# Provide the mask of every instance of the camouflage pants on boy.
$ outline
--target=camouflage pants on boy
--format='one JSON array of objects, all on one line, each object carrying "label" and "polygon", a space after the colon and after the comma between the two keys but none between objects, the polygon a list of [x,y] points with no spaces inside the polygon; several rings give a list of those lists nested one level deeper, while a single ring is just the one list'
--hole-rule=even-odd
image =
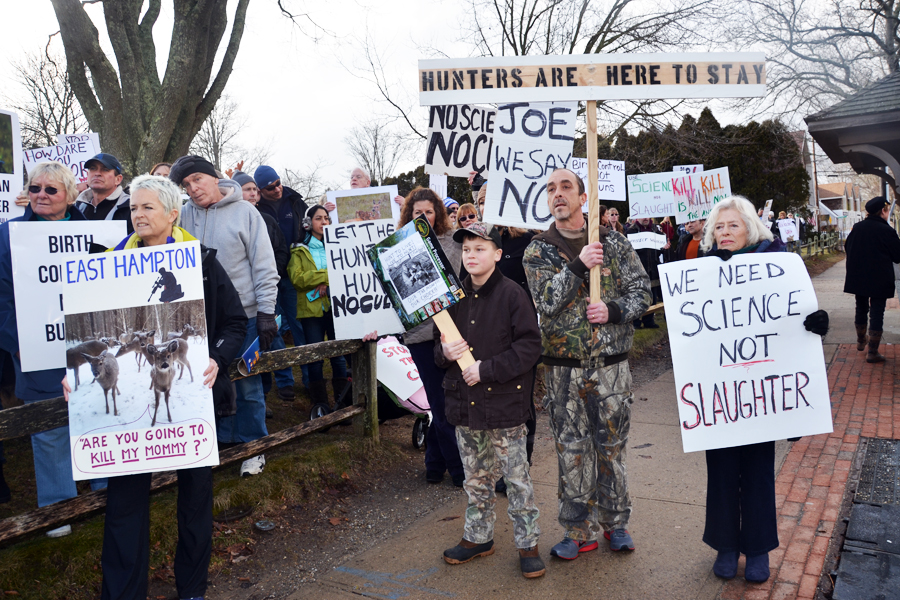
[{"label": "camouflage pants on boy", "polygon": [[628,491],[625,461],[632,401],[630,371],[627,360],[601,369],[583,369],[548,365],[545,370],[546,397],[545,402],[557,450],[559,467],[559,522],[565,528],[567,537],[583,541],[598,540],[604,530],[627,528],[632,506]]},{"label": "camouflage pants on boy", "polygon": [[494,510],[496,502],[495,485],[498,474],[504,476],[507,484],[508,514],[514,525],[514,538],[517,549],[531,548],[537,544],[540,531],[537,521],[540,512],[535,504],[533,488],[529,473],[526,447],[527,429],[524,424],[513,428],[485,430],[476,430],[461,426],[456,426],[456,434],[465,474],[464,488],[468,496],[465,527],[463,538],[473,543],[482,544],[492,540],[496,516]]}]

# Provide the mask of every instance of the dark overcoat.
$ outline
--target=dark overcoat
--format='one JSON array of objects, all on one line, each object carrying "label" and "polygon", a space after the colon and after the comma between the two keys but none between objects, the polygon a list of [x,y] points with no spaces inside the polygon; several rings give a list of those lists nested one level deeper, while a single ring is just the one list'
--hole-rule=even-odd
[{"label": "dark overcoat", "polygon": [[900,263],[900,239],[894,229],[877,214],[855,224],[845,243],[846,257],[846,272],[844,292],[872,298],[892,298],[895,293],[893,263]]}]

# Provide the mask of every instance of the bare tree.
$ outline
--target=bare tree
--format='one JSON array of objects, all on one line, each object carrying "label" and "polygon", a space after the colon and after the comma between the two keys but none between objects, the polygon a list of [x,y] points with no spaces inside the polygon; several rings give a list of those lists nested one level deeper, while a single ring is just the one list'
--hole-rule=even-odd
[{"label": "bare tree", "polygon": [[900,66],[900,0],[829,0],[823,3],[806,0],[747,0],[744,11],[735,12],[740,21],[733,28],[733,36],[747,44],[767,48],[767,79],[769,91],[769,107],[776,107],[786,113],[798,111],[808,114],[826,107],[884,76],[897,71]]},{"label": "bare tree", "polygon": [[305,169],[299,170],[285,168],[281,174],[282,183],[296,191],[309,200],[308,204],[314,202],[327,191],[333,189],[340,189],[344,186],[339,182],[329,182],[325,180],[322,172],[325,167],[330,166],[321,159]]},{"label": "bare tree", "polygon": [[11,108],[19,114],[23,146],[29,148],[57,145],[57,133],[81,133],[87,131],[87,123],[73,90],[66,70],[64,57],[52,54],[48,48],[42,51],[30,53],[20,60],[12,63],[15,81],[20,85],[18,90],[7,90],[6,99]]},{"label": "bare tree", "polygon": [[240,112],[239,107],[229,96],[223,95],[191,143],[189,151],[208,159],[218,169],[223,172],[242,161],[243,171],[252,174],[256,167],[267,162],[270,156],[271,143],[267,142],[253,147],[244,146],[240,141],[242,134],[246,134],[248,117]]},{"label": "bare tree", "polygon": [[372,121],[355,126],[344,140],[351,154],[360,166],[369,172],[373,182],[383,182],[385,178],[391,176],[406,152],[406,145],[402,136],[392,131],[388,122],[382,121]]}]

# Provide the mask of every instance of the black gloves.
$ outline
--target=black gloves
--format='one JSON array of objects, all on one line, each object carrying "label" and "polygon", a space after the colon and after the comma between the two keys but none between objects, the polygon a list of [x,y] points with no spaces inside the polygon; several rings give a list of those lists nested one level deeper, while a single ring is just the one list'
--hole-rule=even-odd
[{"label": "black gloves", "polygon": [[709,256],[715,256],[719,258],[724,261],[728,261],[732,257],[733,253],[729,250],[723,249],[717,249],[714,251],[712,251],[707,254]]},{"label": "black gloves", "polygon": [[829,326],[829,317],[827,312],[823,310],[817,310],[806,317],[804,321],[804,326],[806,330],[818,335],[823,336],[827,334]]},{"label": "black gloves", "polygon": [[276,318],[274,314],[257,313],[257,330],[259,338],[260,350],[264,351],[268,350],[276,335],[278,330],[276,322]]}]

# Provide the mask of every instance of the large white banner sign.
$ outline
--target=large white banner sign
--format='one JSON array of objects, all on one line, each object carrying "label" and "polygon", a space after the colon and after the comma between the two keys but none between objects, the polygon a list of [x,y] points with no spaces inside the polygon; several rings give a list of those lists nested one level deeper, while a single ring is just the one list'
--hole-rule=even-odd
[{"label": "large white banner sign", "polygon": [[460,105],[434,106],[430,107],[428,137],[426,147],[425,173],[435,175],[443,175],[467,177],[471,171],[476,171],[487,177],[488,163],[493,142],[494,124],[496,113],[494,109],[464,104]]},{"label": "large white banner sign", "polygon": [[[600,202],[607,201],[627,201],[626,191],[625,166],[624,161],[602,160],[598,161],[598,198]],[[586,158],[573,157],[568,165],[570,169],[582,178],[586,185],[588,181],[588,166]],[[588,202],[583,207],[583,212],[589,212]]]},{"label": "large white banner sign", "polygon": [[627,184],[629,204],[629,215],[631,219],[664,217],[675,215],[675,199],[672,184],[674,173],[658,173],[631,175],[627,176]]},{"label": "large white banner sign", "polygon": [[0,223],[24,215],[24,207],[20,207],[15,204],[15,198],[22,189],[23,183],[23,166],[21,135],[18,117],[16,113],[5,110],[0,110]]},{"label": "large white banner sign", "polygon": [[110,247],[122,240],[127,234],[125,221],[101,221],[35,222],[10,222],[10,243],[22,372],[66,367],[66,343],[63,307],[63,282],[66,276],[65,263],[75,255],[87,255],[90,242]]},{"label": "large white banner sign", "polygon": [[520,103],[499,105],[490,168],[490,179],[487,192],[484,221],[492,224],[546,230],[553,221],[547,202],[546,187],[547,177],[554,169],[566,167],[572,157],[577,108],[577,102],[535,103]]},{"label": "large white banner sign", "polygon": [[738,254],[727,261],[709,257],[660,265],[659,270],[672,351],[681,434],[685,452],[730,447],[833,431],[830,399],[821,338],[805,329],[802,321],[818,308],[815,293],[802,259],[793,253]]},{"label": "large white banner sign", "polygon": [[[218,465],[218,458],[212,390],[203,384],[203,373],[209,366],[206,326],[200,242],[189,242],[69,258],[64,265],[66,320],[71,355],[88,364],[80,384],[70,395],[68,406],[73,475],[75,480]],[[141,343],[135,341],[110,349],[96,347],[97,340],[113,337],[122,329],[142,334]]]},{"label": "large white banner sign", "polygon": [[340,224],[325,226],[324,239],[329,275],[329,289],[336,339],[360,339],[363,335],[376,331],[381,335],[404,332],[403,327],[389,297],[384,291],[366,253],[369,248],[395,232],[394,222],[388,218],[376,221]]},{"label": "large white banner sign", "polygon": [[732,194],[729,175],[727,167],[683,175],[677,174],[673,177],[672,186],[676,204],[676,223],[680,224],[700,219],[706,219],[715,204]]}]

